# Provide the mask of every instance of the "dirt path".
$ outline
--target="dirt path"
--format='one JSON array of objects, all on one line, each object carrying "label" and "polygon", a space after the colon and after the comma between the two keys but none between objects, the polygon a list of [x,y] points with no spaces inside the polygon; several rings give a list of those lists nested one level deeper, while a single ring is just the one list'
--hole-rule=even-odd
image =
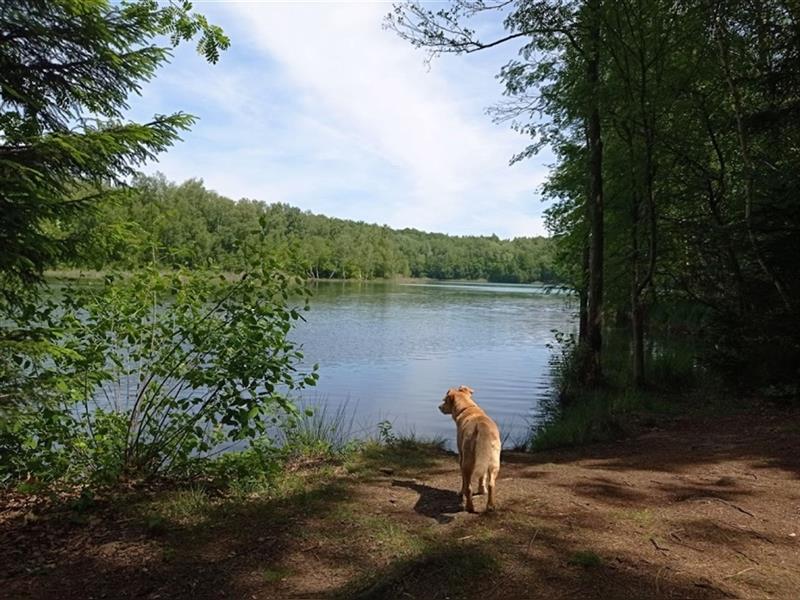
[{"label": "dirt path", "polygon": [[538,455],[505,454],[498,487],[499,512],[489,515],[464,513],[458,509],[456,457],[410,446],[371,451],[352,463],[301,480],[296,489],[276,499],[254,498],[238,502],[209,501],[199,519],[152,524],[135,517],[137,506],[103,506],[83,522],[57,514],[24,524],[24,510],[5,509],[0,516],[0,597],[7,598],[451,598],[781,598],[800,598],[800,413],[772,410],[726,417],[675,421],[624,442]]}]

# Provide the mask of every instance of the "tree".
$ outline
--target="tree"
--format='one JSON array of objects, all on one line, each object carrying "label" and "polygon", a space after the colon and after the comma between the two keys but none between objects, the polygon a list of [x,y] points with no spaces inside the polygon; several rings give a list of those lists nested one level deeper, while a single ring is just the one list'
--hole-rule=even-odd
[{"label": "tree", "polygon": [[[608,313],[630,314],[631,358],[629,381],[642,386],[646,381],[648,311],[658,306],[663,316],[679,307],[685,314],[702,315],[689,322],[705,366],[724,367],[727,380],[772,383],[798,377],[800,326],[796,314],[797,253],[800,246],[800,214],[789,190],[798,186],[798,72],[800,48],[795,32],[800,18],[793,3],[780,1],[704,3],[623,0],[604,4],[601,112],[605,206],[606,280],[614,281],[603,300]],[[557,201],[549,213],[565,265],[561,269],[573,274],[580,271],[579,239],[586,234],[577,216],[576,195],[583,182],[577,174],[582,157],[568,145],[578,143],[576,137],[556,146],[558,162],[545,191]],[[561,89],[562,106],[574,94]]]},{"label": "tree", "polygon": [[118,3],[107,0],[7,0],[0,5],[0,205],[1,286],[7,295],[15,284],[38,281],[44,267],[70,252],[76,240],[56,235],[53,228],[61,220],[69,218],[111,193],[109,187],[123,185],[137,167],[170,146],[195,118],[182,112],[154,116],[149,123],[133,123],[123,119],[128,97],[138,91],[170,57],[170,48],[199,35],[198,50],[209,62],[216,62],[229,42],[220,29],[193,12],[187,0],[161,6],[157,0],[140,0]]},{"label": "tree", "polygon": [[[426,48],[434,55],[441,53],[473,53],[515,40],[525,41],[519,52],[521,58],[506,65],[500,75],[513,102],[500,108],[497,113],[500,118],[526,117],[526,122],[516,128],[534,137],[534,142],[511,162],[534,155],[546,144],[574,143],[576,136],[568,135],[582,128],[585,134],[587,183],[585,196],[586,210],[581,214],[588,222],[585,277],[586,289],[582,291],[582,355],[585,359],[582,369],[583,381],[592,388],[600,385],[602,378],[602,355],[604,243],[603,151],[601,109],[602,80],[601,71],[604,2],[600,0],[529,0],[477,2],[458,0],[448,8],[432,12],[415,2],[395,6],[394,12],[387,17],[387,26],[416,46]],[[502,16],[506,34],[487,41],[479,38],[475,30],[468,28],[470,18],[492,10]],[[568,95],[566,101],[553,90],[571,87],[579,93]],[[536,113],[546,115],[549,119],[534,123],[528,117]],[[582,77],[576,82],[576,70],[583,70]],[[568,128],[566,136],[560,129],[563,124]]]},{"label": "tree", "polygon": [[[681,325],[694,331],[706,366],[723,367],[729,380],[771,383],[800,380],[800,320],[797,316],[800,242],[800,210],[796,198],[800,168],[800,43],[797,36],[800,18],[796,3],[783,0],[719,0],[705,3],[650,0],[607,2],[600,0],[457,1],[440,10],[429,10],[417,3],[398,5],[387,24],[404,38],[434,54],[475,52],[518,40],[520,57],[509,62],[500,73],[508,97],[493,114],[534,139],[514,160],[528,158],[547,143],[558,159],[543,192],[556,202],[547,212],[548,227],[554,236],[558,274],[578,291],[581,301],[579,372],[589,387],[601,382],[602,323],[604,315],[628,315],[631,362],[622,379],[641,387],[648,382],[646,366],[651,308],[661,310],[663,328],[672,326],[666,315],[680,307],[694,319]],[[506,30],[493,39],[482,39],[469,25],[473,18],[495,10]],[[660,350],[650,343],[651,359]]]}]

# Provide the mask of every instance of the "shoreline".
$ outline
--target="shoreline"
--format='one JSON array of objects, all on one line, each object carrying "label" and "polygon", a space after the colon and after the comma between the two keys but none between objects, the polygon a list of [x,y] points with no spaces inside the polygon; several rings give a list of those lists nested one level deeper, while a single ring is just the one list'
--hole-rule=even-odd
[{"label": "shoreline", "polygon": [[[306,281],[313,284],[324,283],[388,283],[411,284],[435,284],[440,283],[463,284],[506,285],[515,286],[535,286],[558,289],[564,284],[535,281],[523,283],[514,282],[492,281],[484,278],[476,279],[439,279],[398,276],[390,278],[360,279],[325,278],[307,278]],[[100,281],[108,274],[114,273],[126,276],[135,272],[130,270],[59,269],[51,269],[43,271],[44,280],[77,281],[75,280]],[[238,277],[241,273],[229,272],[223,272],[224,277],[231,279]],[[160,273],[171,273],[177,269],[161,269]]]},{"label": "shoreline", "polygon": [[[464,600],[572,597],[595,599],[763,597],[790,598],[800,586],[800,532],[790,518],[800,492],[800,448],[797,433],[798,410],[763,403],[749,410],[721,415],[700,414],[641,425],[635,435],[624,440],[532,454],[504,452],[497,487],[499,507],[494,514],[468,514],[458,507],[458,458],[431,445],[409,440],[370,446],[349,457],[297,463],[269,490],[227,494],[199,482],[182,487],[150,487],[49,508],[45,498],[0,492],[0,578],[9,597],[74,599],[90,597],[257,598],[297,597],[423,599],[447,596]],[[482,512],[485,499],[477,495],[476,508]]]}]

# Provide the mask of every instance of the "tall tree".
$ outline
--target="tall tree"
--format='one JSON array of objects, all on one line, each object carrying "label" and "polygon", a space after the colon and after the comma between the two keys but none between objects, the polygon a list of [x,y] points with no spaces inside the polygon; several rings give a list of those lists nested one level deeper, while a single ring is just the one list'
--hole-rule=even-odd
[{"label": "tall tree", "polygon": [[[581,333],[584,383],[592,387],[602,382],[602,355],[604,234],[603,154],[601,111],[603,20],[604,1],[600,0],[528,0],[485,2],[458,0],[445,9],[432,11],[414,2],[395,6],[395,10],[387,18],[388,26],[417,47],[427,48],[431,53],[472,53],[521,39],[520,59],[512,61],[500,72],[508,94],[514,100],[498,111],[500,118],[517,116],[527,113],[528,120],[518,129],[535,137],[534,142],[513,160],[529,157],[547,144],[574,143],[576,129],[585,129],[587,183],[585,200],[586,210],[580,213],[587,221],[587,238],[585,278],[586,291],[581,290]],[[501,16],[506,33],[489,40],[481,39],[468,24],[477,15],[492,11]],[[564,99],[553,91],[571,86],[579,92]],[[545,114],[549,119],[534,123],[529,118],[532,113]],[[583,76],[575,82],[575,67],[583,69]],[[565,125],[569,128],[566,135],[559,129]]]},{"label": "tall tree", "polygon": [[195,118],[186,114],[157,115],[147,124],[125,121],[126,100],[170,58],[170,47],[199,36],[198,50],[212,63],[230,43],[221,30],[193,12],[187,0],[164,5],[155,0],[138,0],[118,3],[107,0],[8,0],[0,4],[0,211],[3,217],[0,223],[0,283],[6,293],[15,283],[37,281],[43,268],[69,251],[71,240],[53,234],[53,224],[76,213],[106,194],[111,184],[123,184],[138,166],[173,144]]}]

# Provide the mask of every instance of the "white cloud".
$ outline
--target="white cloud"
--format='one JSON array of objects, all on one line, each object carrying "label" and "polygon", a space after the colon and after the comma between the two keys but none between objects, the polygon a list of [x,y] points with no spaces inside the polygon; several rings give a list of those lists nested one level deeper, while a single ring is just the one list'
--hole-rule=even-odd
[{"label": "white cloud", "polygon": [[[172,150],[156,167],[175,179],[199,175],[222,194],[288,202],[324,214],[453,233],[497,233],[505,236],[543,234],[537,190],[547,170],[534,163],[508,167],[508,160],[526,141],[483,115],[487,97],[499,97],[498,83],[492,78],[503,61],[450,56],[445,66],[435,61],[430,70],[424,65],[424,54],[382,28],[382,18],[391,5],[380,3],[297,3],[265,4],[231,3],[206,12],[230,34],[235,46],[217,67],[197,67],[200,59],[180,60],[158,80],[158,84],[198,103],[203,119],[186,138],[186,143]],[[484,85],[476,88],[475,79],[483,77]]]}]

